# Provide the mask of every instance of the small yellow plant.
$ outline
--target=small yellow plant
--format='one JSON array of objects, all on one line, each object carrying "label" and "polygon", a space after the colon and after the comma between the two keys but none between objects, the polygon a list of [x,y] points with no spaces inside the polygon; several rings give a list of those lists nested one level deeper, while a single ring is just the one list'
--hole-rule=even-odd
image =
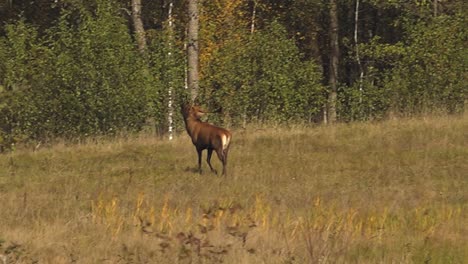
[{"label": "small yellow plant", "polygon": [[109,230],[112,234],[114,238],[121,232],[125,222],[124,217],[120,210],[119,205],[119,200],[116,196],[109,200],[106,200],[99,196],[97,201],[91,201],[91,209],[92,221],[97,224],[101,224],[105,226],[107,230]]}]

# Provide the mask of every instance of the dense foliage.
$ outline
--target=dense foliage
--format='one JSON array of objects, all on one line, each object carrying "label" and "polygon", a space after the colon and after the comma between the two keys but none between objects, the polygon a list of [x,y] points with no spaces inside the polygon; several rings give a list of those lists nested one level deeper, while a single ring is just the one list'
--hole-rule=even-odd
[{"label": "dense foliage", "polygon": [[[205,79],[205,86],[213,89],[206,89],[202,101],[224,108],[226,115],[238,124],[248,121],[267,121],[310,120],[314,114],[318,113],[323,102],[324,87],[320,84],[321,77],[316,65],[310,61],[301,61],[301,55],[294,42],[286,37],[285,29],[279,24],[275,22],[264,30],[246,40],[239,39],[226,45],[215,54],[215,58],[209,66]],[[240,49],[242,45],[246,46]]]},{"label": "dense foliage", "polygon": [[[186,7],[184,1],[174,1],[174,27],[168,28],[168,1],[143,1],[142,18],[146,30],[147,50],[143,53],[137,48],[130,10],[131,1],[121,0],[78,1],[70,0],[54,2],[43,0],[31,1],[15,0],[0,3],[0,146],[9,147],[14,142],[32,139],[43,140],[59,137],[72,138],[90,135],[111,134],[120,131],[138,131],[146,127],[166,132],[168,112],[178,110],[178,103],[186,97],[185,78]],[[321,120],[327,99],[330,54],[329,7],[326,0],[279,1],[267,0],[217,0],[200,2],[200,53],[201,81],[198,102],[212,110],[221,110],[213,118],[233,126],[244,125],[249,122],[316,122]],[[357,1],[338,1],[340,58],[339,63],[338,119],[342,121],[380,119],[391,115],[408,115],[432,112],[456,113],[465,110],[467,98],[466,71],[468,61],[466,19],[462,1],[389,1],[361,0],[359,9],[355,9]],[[174,115],[176,129],[181,130],[181,121],[178,113]]]},{"label": "dense foliage", "polygon": [[450,113],[459,112],[464,106],[464,100],[466,100],[468,55],[466,44],[468,40],[468,33],[466,26],[468,21],[463,16],[441,16],[428,23],[421,23],[415,26],[410,32],[407,45],[403,52],[403,56],[391,73],[389,82],[385,84],[392,93],[395,110],[401,112],[414,112],[443,111]]},{"label": "dense foliage", "polygon": [[38,36],[37,29],[21,20],[6,26],[6,36],[2,44],[3,56],[2,79],[7,90],[2,99],[2,129],[16,140],[26,138],[41,139],[53,137],[71,137],[94,134],[114,133],[118,129],[139,130],[148,118],[153,116],[158,112],[156,82],[146,71],[146,63],[136,52],[124,20],[116,13],[116,9],[105,1],[101,1],[93,13],[80,6],[74,6],[63,11],[56,25],[52,26],[42,37]]}]

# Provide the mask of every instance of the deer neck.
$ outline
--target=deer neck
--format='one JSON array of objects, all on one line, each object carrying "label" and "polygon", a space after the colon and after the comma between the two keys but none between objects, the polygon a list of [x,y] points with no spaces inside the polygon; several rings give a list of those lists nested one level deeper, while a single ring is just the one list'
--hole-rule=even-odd
[{"label": "deer neck", "polygon": [[196,126],[198,126],[201,122],[200,120],[190,116],[185,119],[184,119],[186,127],[186,129],[189,135],[191,136]]}]

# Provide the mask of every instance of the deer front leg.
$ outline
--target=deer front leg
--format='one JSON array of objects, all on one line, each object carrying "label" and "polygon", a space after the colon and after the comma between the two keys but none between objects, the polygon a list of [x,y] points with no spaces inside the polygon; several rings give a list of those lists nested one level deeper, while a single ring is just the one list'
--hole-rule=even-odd
[{"label": "deer front leg", "polygon": [[197,148],[198,160],[198,171],[201,175],[202,173],[201,165],[202,155],[202,150],[204,149]]}]

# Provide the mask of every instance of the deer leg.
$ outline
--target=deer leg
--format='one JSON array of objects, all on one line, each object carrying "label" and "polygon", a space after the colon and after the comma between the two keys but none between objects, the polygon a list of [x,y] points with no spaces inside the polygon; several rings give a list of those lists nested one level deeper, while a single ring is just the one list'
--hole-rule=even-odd
[{"label": "deer leg", "polygon": [[216,152],[218,157],[222,163],[223,165],[223,171],[222,175],[225,176],[226,170],[226,159],[225,152],[222,150],[218,150],[217,148]]},{"label": "deer leg", "polygon": [[223,170],[222,175],[225,176],[226,176],[227,171],[226,170],[227,164],[228,154],[228,150],[230,149],[226,148],[228,149],[223,150],[224,157],[223,166]]},{"label": "deer leg", "polygon": [[213,173],[217,174],[217,171],[212,167],[211,162],[211,158],[213,150],[214,149],[208,148],[207,161],[208,164],[212,172],[215,172]]},{"label": "deer leg", "polygon": [[201,164],[202,154],[202,150],[204,149],[201,149],[197,148],[198,160],[198,170],[200,174],[202,173]]}]

